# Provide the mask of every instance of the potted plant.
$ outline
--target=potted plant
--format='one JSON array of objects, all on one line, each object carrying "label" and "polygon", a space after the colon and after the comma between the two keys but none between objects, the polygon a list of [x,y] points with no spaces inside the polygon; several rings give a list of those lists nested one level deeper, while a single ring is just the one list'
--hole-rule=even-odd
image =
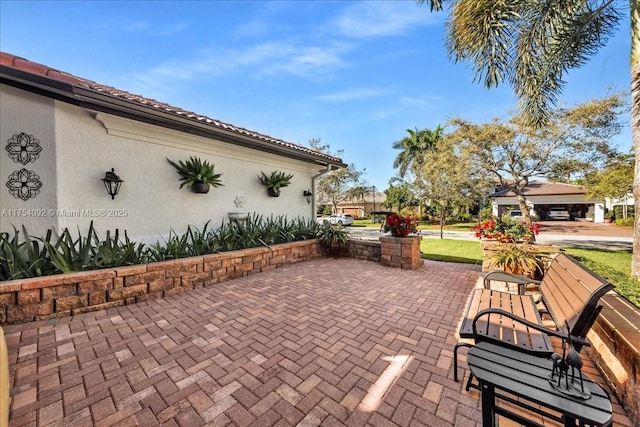
[{"label": "potted plant", "polygon": [[610,224],[615,220],[615,215],[613,211],[611,210],[609,210],[604,216],[604,222]]},{"label": "potted plant", "polygon": [[383,228],[383,232],[387,232],[391,231],[391,234],[395,237],[406,237],[408,234],[417,232],[418,221],[417,218],[412,218],[409,216],[404,217],[397,214],[393,214],[387,218]]},{"label": "potted plant", "polygon": [[537,274],[542,275],[544,271],[546,256],[535,249],[525,244],[521,245],[511,244],[503,244],[496,248],[489,258],[492,264],[501,269],[509,273],[528,276],[534,278]]},{"label": "potted plant", "polygon": [[319,231],[317,235],[320,244],[326,248],[327,248],[327,253],[333,252],[337,256],[341,248],[344,248],[347,244],[349,236],[346,230],[340,225],[335,225],[324,225]]},{"label": "potted plant", "polygon": [[280,171],[273,171],[268,177],[263,171],[258,177],[258,178],[263,186],[267,187],[268,195],[272,197],[279,197],[281,188],[289,186],[293,177],[293,174],[286,174]]},{"label": "potted plant", "polygon": [[176,163],[167,158],[167,161],[175,168],[179,175],[182,182],[179,188],[183,188],[186,184],[195,193],[207,193],[211,186],[216,187],[224,185],[220,179],[222,174],[215,174],[214,165],[206,160],[204,161],[197,157],[191,157],[187,160]]},{"label": "potted plant", "polygon": [[501,243],[526,242],[531,243],[535,243],[535,235],[539,234],[540,224],[534,224],[528,225],[523,221],[515,219],[509,216],[494,218],[481,222],[471,229],[475,236],[481,239],[495,240]]}]

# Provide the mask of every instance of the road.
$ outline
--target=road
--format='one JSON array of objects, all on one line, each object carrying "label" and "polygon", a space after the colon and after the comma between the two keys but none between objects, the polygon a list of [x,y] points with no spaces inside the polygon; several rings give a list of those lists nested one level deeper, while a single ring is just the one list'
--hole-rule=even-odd
[{"label": "road", "polygon": [[[609,228],[609,233],[606,225],[596,224],[583,225],[577,226],[572,223],[567,223],[564,228],[558,226],[558,222],[544,224],[540,233],[536,238],[537,243],[551,244],[566,247],[613,250],[632,250],[633,239],[631,231]],[[378,228],[358,227],[347,227],[349,234],[356,238],[367,240],[376,240],[386,234],[380,232]],[[478,239],[471,232],[449,231],[444,231],[443,238],[450,239],[477,241]],[[426,238],[440,238],[440,230],[422,230],[421,235]]]}]

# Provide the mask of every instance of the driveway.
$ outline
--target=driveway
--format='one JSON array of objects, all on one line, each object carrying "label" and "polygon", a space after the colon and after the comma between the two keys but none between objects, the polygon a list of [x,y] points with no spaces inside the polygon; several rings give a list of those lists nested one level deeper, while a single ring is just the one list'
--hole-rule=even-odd
[{"label": "driveway", "polygon": [[569,247],[593,249],[618,250],[624,250],[631,251],[633,246],[633,229],[620,227],[609,224],[597,224],[589,222],[563,221],[544,221],[539,223],[541,225],[540,232],[536,239],[540,243],[552,244],[564,247]]}]

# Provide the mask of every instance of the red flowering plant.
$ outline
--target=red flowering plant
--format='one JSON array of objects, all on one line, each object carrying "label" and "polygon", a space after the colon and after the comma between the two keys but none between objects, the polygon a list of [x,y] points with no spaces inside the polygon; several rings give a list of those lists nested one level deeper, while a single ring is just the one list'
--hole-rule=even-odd
[{"label": "red flowering plant", "polygon": [[519,221],[510,217],[506,216],[495,219],[494,218],[481,222],[470,231],[474,232],[476,237],[480,238],[493,239],[502,243],[509,243],[522,241],[531,243],[535,242],[535,235],[539,234],[540,224],[528,224],[523,221]]},{"label": "red flowering plant", "polygon": [[418,222],[417,218],[412,218],[409,216],[403,216],[396,214],[391,214],[386,220],[383,231],[387,232],[391,231],[391,234],[396,237],[404,237],[411,233],[417,233]]}]

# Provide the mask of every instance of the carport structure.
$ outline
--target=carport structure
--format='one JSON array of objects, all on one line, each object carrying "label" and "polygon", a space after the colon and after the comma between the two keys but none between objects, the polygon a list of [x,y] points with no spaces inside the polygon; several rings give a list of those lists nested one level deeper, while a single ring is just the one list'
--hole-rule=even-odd
[{"label": "carport structure", "polygon": [[[320,258],[160,299],[75,316],[6,327],[13,384],[11,425],[94,425],[98,426],[133,425],[272,425],[477,426],[481,421],[477,391],[464,392],[464,382],[453,382],[452,359],[458,323],[470,291],[478,284],[479,266],[428,261],[416,271],[396,269],[348,258],[334,259]],[[615,404],[614,425],[631,426],[620,406]],[[589,376],[598,375],[592,365],[585,368]]]},{"label": "carport structure", "polygon": [[[572,219],[585,220],[603,224],[605,204],[603,200],[591,200],[586,197],[587,192],[584,187],[570,184],[535,181],[529,184],[523,191],[528,203],[531,213],[535,212],[540,219],[547,219],[549,211],[555,207],[563,208],[570,212]],[[510,209],[520,209],[517,197],[511,186],[497,190],[489,196],[493,202],[493,215],[503,215]]]}]

